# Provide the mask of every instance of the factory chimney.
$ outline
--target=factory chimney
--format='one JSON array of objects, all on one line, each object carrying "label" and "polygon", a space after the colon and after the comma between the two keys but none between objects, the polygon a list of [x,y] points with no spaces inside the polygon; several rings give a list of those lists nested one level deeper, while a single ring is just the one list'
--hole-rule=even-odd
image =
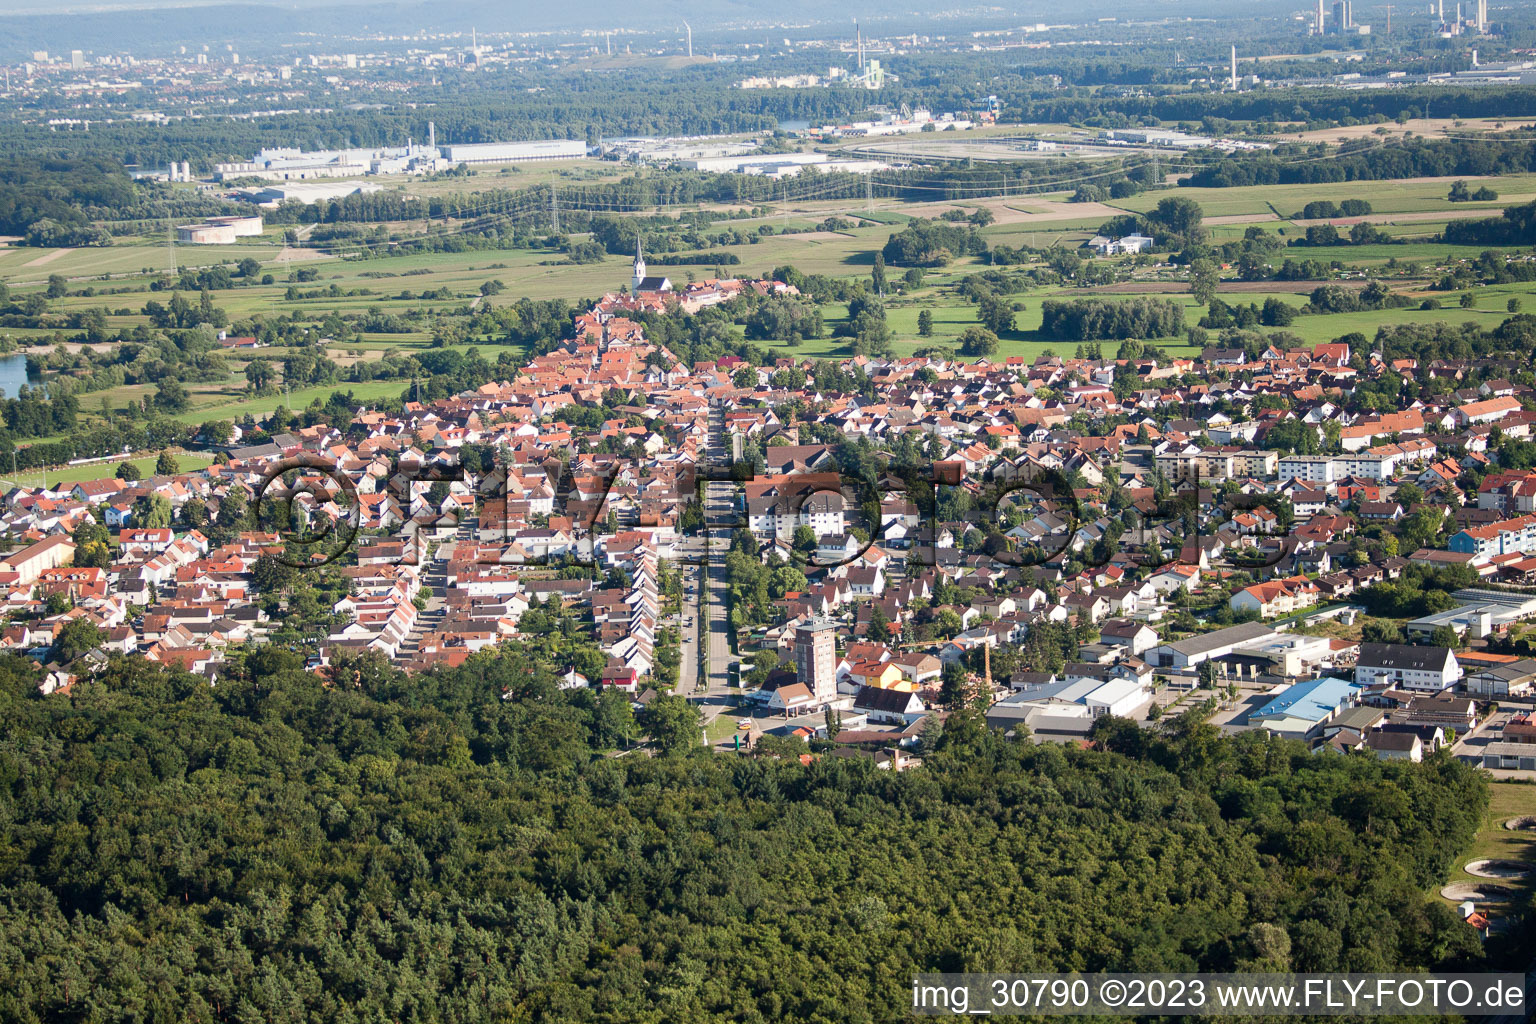
[{"label": "factory chimney", "polygon": [[1231,48],[1230,69],[1230,86],[1233,91],[1237,91],[1238,87],[1237,60],[1236,48],[1234,44]]},{"label": "factory chimney", "polygon": [[436,150],[435,131],[435,122],[429,120],[428,128],[429,136],[429,149]]},{"label": "factory chimney", "polygon": [[1318,0],[1316,20],[1316,33],[1321,36],[1324,32],[1324,0]]},{"label": "factory chimney", "polygon": [[693,57],[693,50],[691,38],[691,26],[684,20],[684,25],[686,33],[687,43],[687,54],[690,59]]},{"label": "factory chimney", "polygon": [[862,35],[857,20],[855,20],[857,59],[857,67],[861,72],[864,68],[864,53],[862,43]]}]

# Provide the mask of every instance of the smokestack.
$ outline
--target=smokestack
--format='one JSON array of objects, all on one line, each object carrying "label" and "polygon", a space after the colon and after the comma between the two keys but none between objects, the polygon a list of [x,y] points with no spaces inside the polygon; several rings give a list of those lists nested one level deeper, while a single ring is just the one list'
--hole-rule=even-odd
[{"label": "smokestack", "polygon": [[691,26],[685,21],[684,23],[687,40],[687,54],[690,59],[693,57],[693,50],[691,38]]},{"label": "smokestack", "polygon": [[1230,81],[1230,85],[1233,92],[1238,90],[1237,57],[1235,44],[1231,48]]},{"label": "smokestack", "polygon": [[430,120],[428,125],[429,137],[429,148],[434,150],[436,149],[435,132],[435,122]]},{"label": "smokestack", "polygon": [[1316,20],[1316,31],[1318,35],[1324,34],[1324,0],[1318,0]]},{"label": "smokestack", "polygon": [[856,35],[857,63],[858,70],[862,71],[864,67],[864,53],[862,43],[861,31],[857,21],[855,21]]}]

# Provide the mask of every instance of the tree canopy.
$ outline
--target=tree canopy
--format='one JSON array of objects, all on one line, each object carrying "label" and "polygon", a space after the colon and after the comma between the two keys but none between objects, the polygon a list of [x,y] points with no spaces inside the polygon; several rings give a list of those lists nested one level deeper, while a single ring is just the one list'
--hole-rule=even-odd
[{"label": "tree canopy", "polygon": [[889,1020],[902,1012],[907,977],[916,970],[1224,970],[1276,954],[1295,971],[1418,969],[1485,964],[1485,950],[1449,909],[1424,895],[1471,839],[1488,797],[1479,774],[1443,756],[1418,764],[1309,754],[1302,745],[1254,734],[1225,739],[1195,719],[1154,735],[1117,719],[1100,724],[1100,752],[1009,740],[963,711],[925,737],[922,769],[895,774],[862,759],[714,756],[686,739],[692,717],[665,703],[645,721],[678,741],[671,756],[602,756],[637,731],[624,694],[558,689],[574,641],[555,634],[476,655],[458,669],[404,676],[376,658],[338,662],[327,681],[277,644],[234,657],[217,684],[140,660],[116,659],[102,676],[45,699],[22,658],[0,657],[0,795],[0,943],[9,963],[0,1008],[5,1020],[398,1020],[402,1021]]}]

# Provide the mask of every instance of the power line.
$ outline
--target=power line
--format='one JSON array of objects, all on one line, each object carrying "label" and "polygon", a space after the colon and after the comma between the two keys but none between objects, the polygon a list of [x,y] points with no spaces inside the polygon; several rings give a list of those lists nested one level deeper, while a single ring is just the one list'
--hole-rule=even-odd
[{"label": "power line", "polygon": [[[473,232],[492,225],[499,219],[518,223],[548,214],[556,218],[559,201],[552,186],[548,211],[533,195],[515,193],[455,212],[472,215],[455,224],[450,222],[451,213],[445,209],[442,230],[399,240],[355,240],[305,248],[310,251],[344,253],[426,241]],[[954,200],[997,196],[1007,185],[1009,175],[1000,173],[1001,184],[963,184],[936,179],[884,180],[874,173],[864,176],[866,207],[872,208],[873,191],[877,186],[894,198],[918,199],[925,194],[937,193]],[[565,208],[591,212],[636,212],[649,208],[657,210],[697,205],[701,200],[668,199],[631,192],[632,198],[619,202],[609,189],[596,186],[566,189]],[[787,224],[789,203],[802,203],[830,199],[853,199],[855,186],[850,177],[831,181],[807,181],[804,189],[791,189],[792,178],[765,184],[761,202],[781,204],[780,215]],[[1139,161],[1123,160],[1112,167],[1092,173],[1074,173],[1063,177],[1019,180],[1026,192],[1060,191],[1070,186],[1126,175],[1149,165],[1158,179],[1161,175],[1160,153],[1152,151]],[[1341,153],[1324,153],[1276,159],[1271,163],[1286,167],[1337,159]],[[1528,145],[1536,139],[1446,135],[1447,140]],[[1195,172],[1229,159],[1224,154],[1208,158],[1187,157],[1181,167]],[[1407,148],[1413,140],[1398,137],[1382,141],[1380,148]],[[596,192],[601,198],[590,197],[588,192]]]}]

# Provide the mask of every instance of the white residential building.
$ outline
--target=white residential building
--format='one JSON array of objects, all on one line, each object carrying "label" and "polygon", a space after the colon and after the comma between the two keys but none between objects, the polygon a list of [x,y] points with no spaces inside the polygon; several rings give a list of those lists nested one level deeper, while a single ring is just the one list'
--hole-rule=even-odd
[{"label": "white residential building", "polygon": [[1428,692],[1440,692],[1455,684],[1464,674],[1450,648],[1442,647],[1363,643],[1360,649],[1355,672],[1355,683],[1362,685],[1386,683],[1398,688]]},{"label": "white residential building", "polygon": [[1277,473],[1280,483],[1292,479],[1310,483],[1332,483],[1337,477],[1335,459],[1329,456],[1293,455],[1280,459],[1277,468]]}]

